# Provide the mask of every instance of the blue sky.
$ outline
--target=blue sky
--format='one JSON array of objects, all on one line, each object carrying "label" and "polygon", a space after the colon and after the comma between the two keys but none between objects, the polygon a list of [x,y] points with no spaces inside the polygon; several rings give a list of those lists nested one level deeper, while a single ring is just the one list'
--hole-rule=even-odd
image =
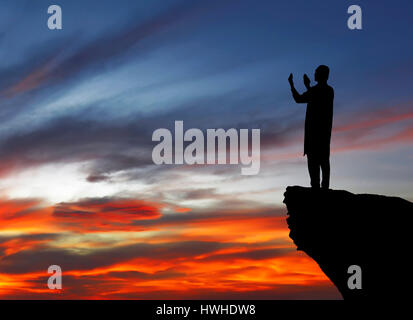
[{"label": "blue sky", "polygon": [[[413,118],[411,70],[412,66],[411,19],[413,4],[409,1],[359,1],[363,12],[363,30],[352,31],[347,28],[347,9],[354,1],[228,1],[179,1],[175,0],[127,1],[3,1],[0,16],[0,174],[0,194],[6,204],[35,201],[54,209],[68,203],[71,207],[85,207],[85,199],[132,199],[157,203],[167,215],[182,207],[196,213],[208,212],[215,217],[223,210],[258,210],[257,215],[267,217],[267,211],[273,209],[277,218],[283,215],[282,194],[288,185],[309,185],[305,160],[302,156],[305,106],[293,103],[287,80],[292,71],[298,90],[303,91],[302,76],[307,73],[313,81],[314,70],[320,63],[330,66],[330,84],[335,88],[334,127],[332,142],[332,188],[361,193],[376,193],[401,196],[412,201]],[[258,176],[242,177],[238,166],[155,166],[151,159],[153,131],[159,128],[172,128],[175,120],[184,120],[184,128],[256,128],[261,129],[261,170]],[[93,237],[92,251],[102,245],[86,229],[83,236],[69,228],[60,228],[47,245],[56,249],[64,242],[71,251],[86,247]],[[52,4],[61,5],[63,13],[63,30],[47,29],[47,7]],[[114,230],[104,230],[113,243],[124,244],[132,233],[118,230],[113,225]],[[324,283],[318,293],[323,297],[337,297]],[[18,231],[16,238],[20,241],[25,233],[38,234],[40,230]],[[304,284],[298,291],[311,298],[311,292]],[[6,224],[0,235],[17,232]],[[291,291],[285,290],[278,297],[290,297]],[[44,250],[35,246],[28,251]],[[143,238],[150,242],[154,234]]]}]

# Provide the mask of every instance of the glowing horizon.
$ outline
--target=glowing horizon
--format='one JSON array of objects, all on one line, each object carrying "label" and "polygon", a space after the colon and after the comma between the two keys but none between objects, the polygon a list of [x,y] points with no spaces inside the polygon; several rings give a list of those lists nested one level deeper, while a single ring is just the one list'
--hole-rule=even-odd
[{"label": "glowing horizon", "polygon": [[[295,0],[282,4],[271,1],[200,1],[156,0],[152,2],[95,0],[62,4],[64,19],[63,30],[51,31],[40,17],[46,17],[48,1],[5,1],[1,16],[0,104],[0,299],[291,299],[340,299],[339,293],[313,260],[298,250],[288,236],[283,194],[288,185],[310,185],[302,146],[305,105],[296,105],[291,98],[287,77],[293,71],[298,90],[303,91],[302,74],[312,75],[316,66],[322,63],[331,66],[330,83],[335,89],[331,188],[348,190],[355,193],[374,193],[402,197],[413,202],[411,162],[413,158],[413,90],[410,78],[413,46],[405,40],[409,38],[407,7],[413,8],[410,2],[400,0],[379,8],[373,1],[363,4],[369,18],[363,31],[349,31],[346,27],[346,5],[318,0],[311,3]],[[151,155],[154,145],[150,136],[158,128],[173,128],[175,121],[184,121],[186,128],[261,129],[261,167],[258,176],[241,176],[241,165],[154,165]],[[63,289],[56,293],[47,288],[47,266],[59,264],[63,271]],[[391,23],[384,23],[390,14],[401,18]]]}]

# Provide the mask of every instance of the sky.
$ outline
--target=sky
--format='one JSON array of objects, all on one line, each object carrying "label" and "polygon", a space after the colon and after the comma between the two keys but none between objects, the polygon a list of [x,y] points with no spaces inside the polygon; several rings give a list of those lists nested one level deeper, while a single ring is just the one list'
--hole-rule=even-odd
[{"label": "sky", "polygon": [[[329,82],[335,91],[331,160],[331,188],[358,193],[372,193],[397,196],[413,201],[413,103],[411,21],[412,1],[327,1],[211,0],[91,1],[1,0],[0,33],[0,299],[340,299],[339,293],[313,260],[297,249],[288,235],[283,194],[288,185],[310,186],[303,150],[305,106],[293,103],[287,79],[293,72],[297,90],[303,91],[302,75],[306,72],[312,80],[316,66],[326,63],[331,69]],[[258,175],[241,176],[240,165],[155,165],[152,160],[152,132],[159,128],[173,129],[176,120],[184,120],[184,128],[261,129],[261,169]],[[363,30],[348,30],[347,25],[347,7],[358,3],[363,11]],[[60,5],[63,13],[63,30],[49,30],[47,9],[50,4]],[[63,271],[63,289],[54,291],[47,288],[49,265],[59,265]]]}]

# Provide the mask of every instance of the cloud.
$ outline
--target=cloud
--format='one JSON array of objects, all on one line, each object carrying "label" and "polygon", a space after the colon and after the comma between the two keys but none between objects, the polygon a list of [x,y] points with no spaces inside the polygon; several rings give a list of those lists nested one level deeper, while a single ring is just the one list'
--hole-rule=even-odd
[{"label": "cloud", "polygon": [[142,243],[106,249],[97,249],[92,251],[87,254],[80,254],[72,252],[68,250],[42,248],[42,249],[19,252],[2,258],[2,263],[0,267],[0,273],[24,273],[37,272],[47,270],[48,266],[55,264],[61,266],[65,271],[74,270],[91,270],[106,267],[131,260],[131,259],[141,257],[155,261],[160,261],[181,258],[188,258],[207,253],[229,245],[216,242],[188,241],[181,241],[183,242],[154,244]]},{"label": "cloud", "polygon": [[391,124],[413,119],[413,112],[402,110],[405,108],[385,108],[387,109],[376,110],[368,113],[364,112],[353,116],[353,119],[349,120],[345,123],[340,124],[334,127],[334,132],[352,131],[359,129],[375,129]]},{"label": "cloud", "polygon": [[161,216],[160,210],[162,206],[159,204],[150,203],[146,201],[131,199],[101,198],[97,199],[88,199],[70,203],[60,203],[55,205],[53,209],[53,216],[56,217],[56,221],[72,231],[84,232],[88,232],[108,230],[112,231],[121,230],[133,230],[132,226],[134,221],[139,220],[146,220],[159,219]]},{"label": "cloud", "polygon": [[[0,142],[0,175],[6,175],[18,170],[49,163],[64,162],[89,162],[85,168],[88,182],[111,182],[114,174],[121,173],[117,178],[124,180],[139,180],[146,183],[157,183],[166,169],[172,175],[173,166],[154,166],[151,158],[152,150],[155,144],[151,138],[153,131],[161,127],[172,128],[176,119],[184,120],[185,128],[201,125],[202,130],[206,126],[198,119],[204,119],[210,110],[209,106],[216,97],[199,102],[197,107],[193,108],[186,104],[177,109],[144,116],[140,115],[132,116],[126,119],[109,122],[93,120],[85,113],[54,119],[36,129],[12,135]],[[332,141],[332,152],[379,149],[402,143],[412,143],[408,127],[413,115],[402,108],[387,108],[379,112],[373,111],[357,114],[344,118],[337,115]],[[255,120],[254,124],[248,123],[234,116],[225,118],[225,128],[233,127],[237,128],[252,127],[261,128],[261,149],[263,161],[286,160],[299,157],[301,151],[291,151],[299,148],[302,143],[302,123],[294,119],[287,123],[281,118]],[[206,166],[205,172],[220,175],[224,174],[223,167]],[[231,100],[230,94],[221,96],[224,105]],[[195,170],[201,172],[199,167],[186,166],[184,170]],[[393,127],[400,129],[386,134],[387,129]]]},{"label": "cloud", "polygon": [[[110,174],[122,171],[153,166],[152,157],[152,149],[156,143],[152,142],[152,132],[159,128],[169,128],[173,131],[174,121],[178,119],[184,120],[186,128],[198,126],[205,131],[210,125],[206,126],[200,119],[204,119],[210,113],[211,105],[217,105],[216,100],[220,99],[222,104],[216,107],[220,109],[224,105],[232,103],[231,92],[216,97],[183,103],[179,108],[165,112],[146,115],[136,114],[124,119],[109,121],[102,121],[94,120],[89,111],[93,109],[93,104],[85,111],[51,120],[37,128],[9,135],[0,142],[0,174],[6,174],[18,170],[47,163],[92,161],[93,163],[89,168],[88,181],[94,182],[110,180]],[[263,147],[279,146],[292,131],[285,129],[278,131],[271,129],[281,127],[277,124],[282,123],[282,119],[266,120],[257,120],[257,128],[265,127],[262,133]],[[225,116],[220,125],[226,128],[245,128],[253,126],[233,116],[229,118]],[[156,170],[162,171],[164,168],[157,166]],[[132,172],[130,178],[135,178]],[[271,138],[273,144],[268,143]],[[154,172],[150,172],[152,177]]]},{"label": "cloud", "polygon": [[27,108],[34,109],[36,98],[57,90],[63,86],[67,89],[71,84],[84,78],[89,78],[95,74],[106,72],[141,56],[153,49],[171,42],[172,35],[167,32],[178,24],[190,21],[197,22],[196,17],[210,10],[224,5],[222,1],[213,1],[205,2],[201,1],[181,2],[143,20],[134,18],[129,20],[117,29],[106,30],[103,34],[86,42],[82,42],[77,35],[67,36],[63,39],[48,41],[32,48],[25,56],[24,61],[0,70],[0,97],[4,100],[0,118],[9,119]]},{"label": "cloud", "polygon": [[[170,295],[189,298],[193,294],[200,297],[215,294],[229,297],[248,292],[254,296],[267,295],[264,291],[284,285],[293,285],[300,292],[299,285],[317,285],[331,295],[329,283],[315,264],[307,257],[296,257],[286,229],[282,209],[261,207],[253,208],[211,208],[184,212],[175,205],[123,198],[108,197],[84,199],[57,204],[49,207],[41,206],[40,200],[0,200],[1,225],[5,227],[0,237],[0,281],[2,285],[0,297],[53,299],[58,297],[46,287],[48,266],[56,264],[62,267],[64,288],[59,294],[59,298],[139,298],[144,294],[152,298]],[[199,190],[191,195],[199,197],[219,195],[213,190]],[[161,215],[160,210],[167,207],[177,210]],[[288,294],[292,289],[286,288],[284,294]],[[184,197],[189,197],[192,193],[186,193]],[[26,228],[35,225],[35,229]],[[45,230],[54,230],[51,234]],[[11,209],[7,215],[7,208]]]},{"label": "cloud", "polygon": [[54,233],[37,233],[33,234],[24,234],[17,236],[0,236],[0,260],[6,256],[14,254],[21,251],[32,250],[58,238],[60,234]]},{"label": "cloud", "polygon": [[14,231],[18,230],[22,232],[36,233],[40,232],[44,234],[44,230],[48,230],[53,224],[53,220],[51,217],[51,208],[45,206],[41,200],[37,199],[25,199],[21,200],[17,199],[0,199],[0,232],[9,230]]},{"label": "cloud", "polygon": [[333,152],[372,150],[378,150],[388,148],[402,144],[409,144],[413,143],[413,136],[411,130],[411,126],[413,118],[413,113],[403,106],[398,106],[394,107],[368,112],[362,112],[354,115],[345,122],[341,121],[333,130]]},{"label": "cloud", "polygon": [[118,169],[123,169],[151,163],[150,153],[142,152],[129,155],[131,149],[139,151],[139,148],[150,149],[151,141],[149,133],[145,126],[140,126],[141,121],[127,124],[104,124],[89,120],[82,120],[75,117],[65,117],[58,120],[52,121],[39,129],[31,132],[17,134],[6,139],[0,146],[0,157],[3,161],[0,167],[0,172],[6,173],[10,170],[33,166],[48,163],[93,160],[101,160],[100,165],[104,170]]}]

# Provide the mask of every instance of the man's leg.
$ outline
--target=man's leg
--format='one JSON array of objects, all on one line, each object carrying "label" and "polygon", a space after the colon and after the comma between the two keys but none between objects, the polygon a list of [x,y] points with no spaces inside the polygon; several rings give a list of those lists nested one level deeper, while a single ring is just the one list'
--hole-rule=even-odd
[{"label": "man's leg", "polygon": [[326,157],[323,157],[321,160],[322,180],[321,186],[322,188],[327,190],[329,189],[330,177],[330,165],[329,156]]},{"label": "man's leg", "polygon": [[320,187],[320,166],[318,158],[313,155],[311,155],[307,154],[308,169],[311,181],[311,187],[317,189],[321,188]]}]

